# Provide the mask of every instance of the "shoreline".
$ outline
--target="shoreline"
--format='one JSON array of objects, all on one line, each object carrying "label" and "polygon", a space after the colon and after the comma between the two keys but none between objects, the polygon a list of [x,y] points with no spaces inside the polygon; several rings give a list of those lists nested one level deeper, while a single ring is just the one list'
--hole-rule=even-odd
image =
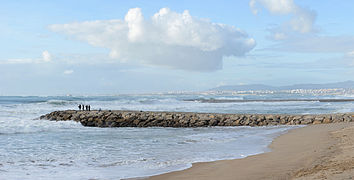
[{"label": "shoreline", "polygon": [[[354,177],[354,152],[348,150],[348,147],[354,147],[354,122],[349,123],[343,122],[338,123],[311,125],[291,130],[275,138],[269,146],[270,152],[249,156],[241,159],[223,160],[208,162],[193,163],[191,168],[179,171],[175,171],[155,176],[147,177],[142,177],[150,180],[179,179],[201,179],[206,180],[219,179],[223,180],[234,179],[299,179],[334,178],[341,179],[350,177]],[[343,137],[350,139],[343,143]]]},{"label": "shoreline", "polygon": [[[275,139],[283,135],[288,133],[290,131],[304,127],[306,126],[296,125],[298,126],[295,126],[290,129],[285,130],[284,132],[278,132],[273,134],[269,143],[268,141],[268,145],[264,146],[264,149],[260,152],[244,155],[237,157],[226,158],[210,160],[193,162],[186,164],[184,164],[184,167],[180,168],[176,168],[168,170],[168,171],[157,173],[151,175],[132,177],[128,178],[124,178],[121,180],[135,180],[146,179],[157,176],[163,175],[169,173],[183,171],[189,169],[193,167],[193,165],[201,163],[206,163],[220,161],[226,161],[239,159],[243,159],[250,156],[254,156],[270,152],[271,150],[269,146],[274,140]],[[278,126],[288,127],[292,127],[289,125],[280,125]],[[248,127],[251,128],[262,128],[260,127]],[[278,127],[276,126],[271,126],[274,127]]]}]

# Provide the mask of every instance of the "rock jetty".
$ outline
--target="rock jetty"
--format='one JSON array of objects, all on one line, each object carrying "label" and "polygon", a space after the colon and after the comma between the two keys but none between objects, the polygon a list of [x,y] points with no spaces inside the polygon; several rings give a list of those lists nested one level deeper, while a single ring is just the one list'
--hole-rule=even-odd
[{"label": "rock jetty", "polygon": [[40,117],[40,119],[44,119],[56,121],[75,121],[80,122],[83,126],[102,127],[196,127],[219,126],[256,126],[279,125],[302,125],[327,123],[346,122],[354,122],[354,113],[326,114],[302,115],[272,114],[231,114],[209,113],[176,112],[161,112],[139,111],[121,111],[117,110],[113,111],[108,110],[102,111],[85,111],[67,110],[65,111],[55,111]]}]

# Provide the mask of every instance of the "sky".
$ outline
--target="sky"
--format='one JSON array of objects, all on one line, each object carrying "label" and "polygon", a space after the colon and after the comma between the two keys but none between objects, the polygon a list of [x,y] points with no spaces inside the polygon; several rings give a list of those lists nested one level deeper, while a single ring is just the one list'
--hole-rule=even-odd
[{"label": "sky", "polygon": [[338,1],[330,0],[319,1],[311,0],[248,0],[232,1],[221,0],[217,1],[207,0],[131,0],[127,1],[113,0],[63,0],[57,1],[21,0],[15,1],[1,0],[0,12],[0,95],[63,95],[68,94],[89,95],[189,91],[201,91],[224,85],[263,84],[279,86],[301,83],[325,83],[354,80],[354,23],[352,23],[354,2],[349,0]]}]

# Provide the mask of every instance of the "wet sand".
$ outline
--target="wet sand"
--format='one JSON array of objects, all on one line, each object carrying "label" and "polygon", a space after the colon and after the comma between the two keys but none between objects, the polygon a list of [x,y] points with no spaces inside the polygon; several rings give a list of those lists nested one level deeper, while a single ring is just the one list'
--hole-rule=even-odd
[{"label": "wet sand", "polygon": [[196,163],[190,168],[185,170],[168,173],[147,178],[153,180],[168,180],[172,179],[195,180],[217,180],[270,179],[350,179],[354,178],[354,123],[333,123],[329,124],[324,124],[312,125],[290,131],[274,140],[270,146],[272,151],[267,153],[247,157],[243,159],[226,160],[202,163]]}]

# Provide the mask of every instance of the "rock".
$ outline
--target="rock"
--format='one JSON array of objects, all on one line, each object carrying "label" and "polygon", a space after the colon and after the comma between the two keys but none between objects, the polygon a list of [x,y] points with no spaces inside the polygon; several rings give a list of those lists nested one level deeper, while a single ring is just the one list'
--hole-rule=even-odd
[{"label": "rock", "polygon": [[240,126],[241,125],[240,122],[242,120],[237,120],[233,122],[229,125],[237,126]]},{"label": "rock", "polygon": [[318,121],[323,122],[321,121],[325,118],[324,117],[318,116],[313,119],[316,121]]},{"label": "rock", "polygon": [[269,120],[273,120],[274,116],[272,115],[267,115],[266,114],[265,119],[269,121]]},{"label": "rock", "polygon": [[258,117],[256,121],[259,122],[266,120],[264,119],[266,118],[262,115],[258,116]]},{"label": "rock", "polygon": [[343,118],[344,122],[352,122],[352,120],[351,116],[348,116],[344,115]]},{"label": "rock", "polygon": [[314,120],[314,117],[309,115],[305,116],[304,116],[302,120],[301,119],[300,124],[312,124]]},{"label": "rock", "polygon": [[70,119],[72,115],[73,114],[64,114],[63,117],[64,120],[70,120]]},{"label": "rock", "polygon": [[326,124],[329,123],[331,123],[331,119],[327,118],[325,118],[322,122]]},{"label": "rock", "polygon": [[134,120],[133,123],[134,125],[138,125],[140,122],[140,120]]},{"label": "rock", "polygon": [[315,124],[321,124],[322,122],[318,120],[316,120],[312,123]]},{"label": "rock", "polygon": [[209,126],[214,126],[218,124],[218,121],[214,119],[213,119],[209,121]]}]

